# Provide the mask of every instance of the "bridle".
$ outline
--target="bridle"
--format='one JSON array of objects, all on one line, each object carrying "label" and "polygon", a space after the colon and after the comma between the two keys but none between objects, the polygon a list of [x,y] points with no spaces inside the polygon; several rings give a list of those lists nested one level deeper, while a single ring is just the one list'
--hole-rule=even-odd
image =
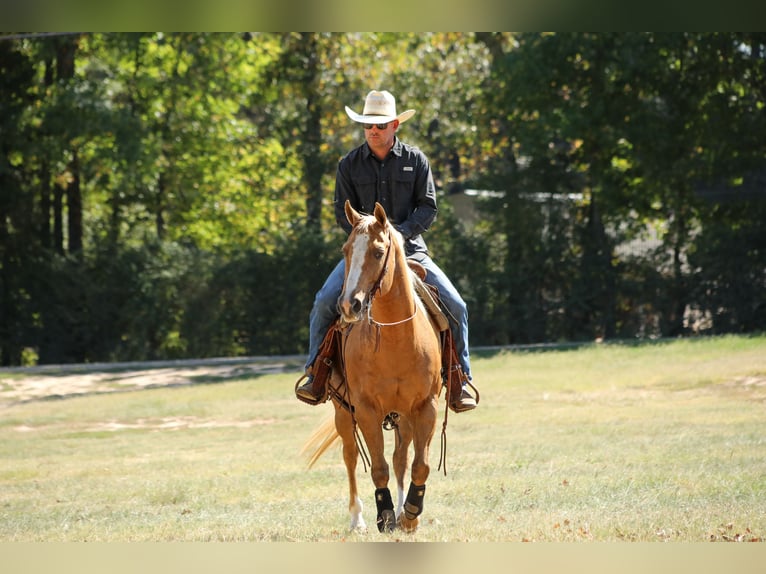
[{"label": "bridle", "polygon": [[391,249],[394,239],[392,236],[390,229],[386,229],[388,242],[383,267],[379,276],[371,289],[367,298],[367,302],[366,306],[367,312],[367,320],[368,324],[378,327],[396,326],[407,322],[413,320],[417,313],[418,306],[415,302],[413,314],[402,320],[394,322],[380,322],[375,320],[372,316],[372,306],[374,298],[381,290],[382,282],[389,269],[389,262]]}]

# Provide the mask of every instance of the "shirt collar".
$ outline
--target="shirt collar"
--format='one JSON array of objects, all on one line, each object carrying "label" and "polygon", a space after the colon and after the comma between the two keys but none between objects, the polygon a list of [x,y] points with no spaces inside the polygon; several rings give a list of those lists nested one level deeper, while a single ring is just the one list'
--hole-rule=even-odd
[{"label": "shirt collar", "polygon": [[[396,135],[395,137],[394,143],[389,153],[392,153],[398,157],[402,157],[402,143]],[[366,141],[363,145],[365,154],[365,157],[375,157],[372,153],[368,143]]]}]

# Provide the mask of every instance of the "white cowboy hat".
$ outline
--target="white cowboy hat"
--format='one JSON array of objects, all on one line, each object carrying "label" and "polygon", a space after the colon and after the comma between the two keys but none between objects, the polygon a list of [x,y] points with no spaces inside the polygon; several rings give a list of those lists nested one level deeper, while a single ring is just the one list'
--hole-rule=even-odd
[{"label": "white cowboy hat", "polygon": [[395,99],[393,95],[387,91],[379,91],[373,90],[368,93],[362,115],[356,113],[347,106],[345,106],[345,111],[352,120],[359,123],[386,123],[396,119],[401,123],[405,122],[415,114],[415,110],[407,110],[397,115]]}]

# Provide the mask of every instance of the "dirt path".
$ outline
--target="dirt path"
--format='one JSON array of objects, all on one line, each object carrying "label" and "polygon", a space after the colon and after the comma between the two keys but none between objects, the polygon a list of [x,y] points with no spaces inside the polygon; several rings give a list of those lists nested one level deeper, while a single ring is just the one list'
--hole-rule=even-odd
[{"label": "dirt path", "polygon": [[0,405],[6,405],[33,400],[54,399],[86,394],[127,391],[166,386],[208,383],[282,372],[299,372],[302,367],[302,357],[284,357],[196,360],[163,362],[49,366],[28,368],[0,369]]}]

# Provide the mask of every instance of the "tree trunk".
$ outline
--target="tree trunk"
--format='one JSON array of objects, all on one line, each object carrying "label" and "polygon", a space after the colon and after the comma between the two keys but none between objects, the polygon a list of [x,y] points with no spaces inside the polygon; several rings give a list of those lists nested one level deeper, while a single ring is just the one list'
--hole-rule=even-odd
[{"label": "tree trunk", "polygon": [[164,172],[160,172],[158,179],[158,183],[156,204],[155,211],[155,220],[156,232],[158,240],[163,241],[165,234],[165,221],[163,213],[164,208],[165,188],[165,176]]},{"label": "tree trunk", "polygon": [[39,172],[40,182],[40,226],[39,230],[41,245],[46,249],[52,248],[51,225],[51,195],[50,172],[49,164],[47,159],[43,159],[41,165]]},{"label": "tree trunk", "polygon": [[[78,252],[82,245],[82,209],[79,185],[79,171],[76,151],[74,151],[70,168],[74,167],[73,180],[65,187],[57,183],[54,187],[54,246],[60,253],[64,253],[63,208],[63,196],[67,197],[68,223],[68,243],[70,250],[75,247]],[[75,67],[75,55],[79,38],[67,36],[57,39],[55,43],[56,57],[56,79],[61,83],[68,83],[74,77]]]},{"label": "tree trunk", "polygon": [[63,204],[64,190],[60,183],[55,183],[53,189],[53,247],[57,253],[64,254],[64,238],[63,215]]},{"label": "tree trunk", "polygon": [[306,184],[306,218],[308,228],[317,232],[321,231],[322,191],[321,183],[323,171],[320,151],[321,139],[321,118],[322,112],[319,95],[316,86],[319,74],[318,63],[317,42],[315,33],[303,33],[301,37],[300,45],[305,64],[304,71],[303,91],[306,99],[307,113],[306,126],[301,145],[304,164],[304,176]]},{"label": "tree trunk", "polygon": [[686,306],[686,281],[683,271],[682,255],[688,234],[686,210],[687,201],[684,197],[687,195],[686,190],[681,190],[678,196],[676,211],[672,222],[673,234],[673,272],[671,294],[669,325],[668,335],[675,337],[683,335],[685,331],[684,324],[684,317]]},{"label": "tree trunk", "polygon": [[74,148],[72,159],[70,163],[70,169],[72,177],[71,181],[67,187],[68,243],[69,252],[73,254],[82,252],[83,237],[82,216],[82,197],[80,181],[79,158],[77,150]]},{"label": "tree trunk", "polygon": [[[51,200],[51,178],[50,163],[48,157],[43,157],[39,171],[40,185],[40,229],[39,229],[41,245],[46,249],[53,247],[52,239],[51,220],[51,209],[52,205]],[[54,66],[52,58],[47,58],[45,62],[44,83],[46,90],[53,85],[54,79]],[[45,133],[42,138],[46,138]]]}]

